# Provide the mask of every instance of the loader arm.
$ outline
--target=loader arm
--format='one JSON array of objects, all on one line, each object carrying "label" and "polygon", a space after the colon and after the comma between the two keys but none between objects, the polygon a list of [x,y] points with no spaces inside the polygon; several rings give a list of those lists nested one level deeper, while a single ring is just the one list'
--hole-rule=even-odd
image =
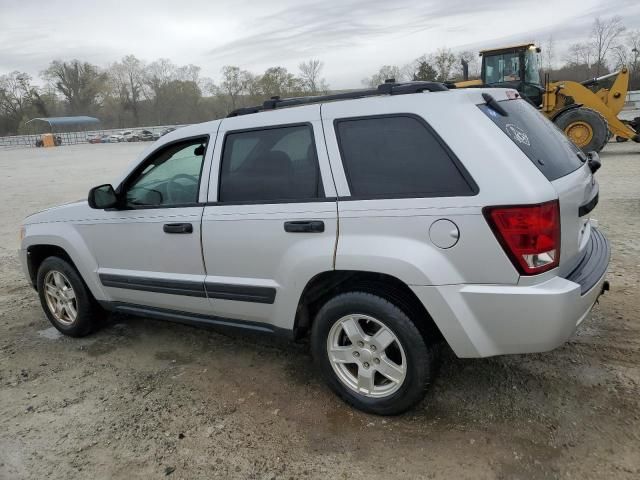
[{"label": "loader arm", "polygon": [[619,73],[610,89],[602,88],[595,93],[580,83],[571,81],[552,82],[548,87],[546,96],[551,100],[555,97],[552,101],[545,102],[543,109],[547,115],[552,116],[555,111],[565,106],[561,98],[571,97],[575,103],[598,112],[606,119],[610,131],[616,136],[640,142],[640,135],[632,128],[621,121],[617,116],[623,108],[628,88],[629,76],[628,69],[624,68]]},{"label": "loader arm", "polygon": [[610,89],[602,88],[597,91],[596,94],[601,100],[616,116],[621,112],[624,107],[626,96],[628,92],[628,88],[630,76],[630,71],[626,68],[622,68],[621,71],[615,72],[616,78]]}]

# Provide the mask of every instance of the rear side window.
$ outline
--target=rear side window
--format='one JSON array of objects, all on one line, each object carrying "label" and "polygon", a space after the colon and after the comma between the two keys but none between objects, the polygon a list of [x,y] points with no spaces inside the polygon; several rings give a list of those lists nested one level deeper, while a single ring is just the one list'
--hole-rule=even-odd
[{"label": "rear side window", "polygon": [[553,181],[574,171],[583,165],[580,157],[582,153],[564,134],[564,133],[526,101],[522,99],[500,101],[500,105],[509,115],[504,117],[491,109],[488,105],[482,104],[478,106],[522,151],[545,176],[549,181]]},{"label": "rear side window", "polygon": [[453,196],[472,195],[476,193],[475,185],[453,154],[427,125],[422,120],[410,115],[394,115],[338,120],[335,123],[342,160],[352,196],[373,198]]},{"label": "rear side window", "polygon": [[310,125],[290,126],[228,133],[225,138],[222,156],[219,191],[219,202],[241,202],[300,201],[324,197],[313,133]]}]

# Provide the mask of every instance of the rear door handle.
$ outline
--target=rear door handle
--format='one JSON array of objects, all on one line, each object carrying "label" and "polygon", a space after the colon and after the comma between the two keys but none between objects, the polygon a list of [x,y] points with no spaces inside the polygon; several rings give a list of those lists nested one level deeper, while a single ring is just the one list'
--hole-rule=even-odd
[{"label": "rear door handle", "polygon": [[284,228],[286,232],[293,233],[320,233],[324,232],[325,228],[324,221],[313,220],[311,221],[288,221],[284,223]]},{"label": "rear door handle", "polygon": [[171,223],[163,225],[163,230],[165,233],[178,234],[189,234],[193,232],[193,227],[191,223]]}]

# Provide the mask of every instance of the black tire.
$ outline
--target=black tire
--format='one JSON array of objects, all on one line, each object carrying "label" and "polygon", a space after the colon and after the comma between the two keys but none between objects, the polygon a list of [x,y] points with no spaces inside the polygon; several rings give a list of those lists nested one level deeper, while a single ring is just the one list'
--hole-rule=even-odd
[{"label": "black tire", "polygon": [[628,139],[623,137],[617,136],[616,135],[615,139],[617,143],[623,143],[628,141]]},{"label": "black tire", "polygon": [[[397,415],[409,409],[423,399],[431,379],[435,362],[433,346],[427,342],[411,319],[397,306],[383,298],[365,292],[348,292],[337,296],[328,301],[319,311],[313,323],[311,335],[311,346],[314,362],[331,389],[347,403],[364,412],[380,415]],[[353,314],[366,315],[374,318],[393,332],[404,351],[406,362],[406,374],[399,388],[387,396],[374,398],[354,390],[341,380],[334,370],[327,351],[327,341],[332,328],[341,318]]]},{"label": "black tire", "polygon": [[604,117],[595,110],[583,107],[571,109],[559,115],[553,122],[571,139],[571,137],[568,132],[571,126],[579,122],[589,125],[592,133],[591,138],[583,145],[575,144],[586,153],[593,151],[600,152],[606,145],[609,139],[608,123]]},{"label": "black tire", "polygon": [[[83,337],[96,330],[101,324],[104,317],[104,311],[95,300],[77,271],[70,263],[60,257],[52,256],[45,259],[40,266],[37,275],[37,288],[42,308],[52,325],[63,334],[74,337]],[[75,305],[77,313],[75,320],[70,324],[64,324],[55,317],[48,304],[45,295],[45,279],[50,272],[61,272],[74,290],[75,296]]]}]

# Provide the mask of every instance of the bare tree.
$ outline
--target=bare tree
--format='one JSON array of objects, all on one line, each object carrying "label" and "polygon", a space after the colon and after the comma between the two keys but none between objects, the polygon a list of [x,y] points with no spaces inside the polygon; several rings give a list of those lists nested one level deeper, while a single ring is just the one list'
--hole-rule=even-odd
[{"label": "bare tree", "polygon": [[585,65],[590,68],[592,64],[593,60],[593,48],[591,44],[585,43],[574,43],[569,46],[567,53],[564,58],[565,62],[569,64],[574,66],[579,65]]},{"label": "bare tree", "polygon": [[596,65],[596,75],[600,75],[601,68],[606,66],[606,60],[607,56],[616,43],[617,39],[626,28],[622,23],[622,18],[618,16],[614,16],[608,20],[602,20],[598,17],[594,21],[591,33],[591,42],[594,53]]},{"label": "bare tree", "polygon": [[279,66],[268,68],[260,78],[258,82],[262,94],[269,97],[274,96],[283,96],[301,92],[301,87],[300,80],[283,67]]},{"label": "bare tree", "polygon": [[302,88],[305,93],[315,94],[328,91],[328,86],[325,80],[320,76],[324,65],[320,60],[312,59],[305,62],[301,62],[298,67],[300,72],[299,76]]},{"label": "bare tree", "polygon": [[183,81],[189,81],[201,87],[200,81],[200,77],[201,67],[193,64],[188,64],[177,69],[176,74],[177,79]]},{"label": "bare tree", "polygon": [[431,62],[437,73],[437,80],[442,82],[450,79],[457,68],[458,59],[451,49],[445,47],[439,49],[436,53],[431,56]]},{"label": "bare tree", "polygon": [[235,109],[237,106],[238,96],[242,94],[246,89],[249,76],[249,72],[240,69],[239,67],[227,65],[222,68],[222,81],[220,85],[220,91],[229,98],[231,109]]},{"label": "bare tree", "polygon": [[399,66],[383,65],[375,74],[370,77],[363,79],[362,83],[372,88],[374,88],[383,83],[385,83],[386,80],[393,79],[397,81],[401,81],[406,80]]},{"label": "bare tree", "polygon": [[618,44],[612,47],[611,51],[614,58],[616,69],[620,69],[626,66],[629,70],[630,74],[630,88],[635,89],[640,87],[640,30],[631,30],[626,36],[623,43]]},{"label": "bare tree", "polygon": [[549,34],[549,36],[544,44],[542,49],[543,63],[543,69],[548,72],[552,70],[555,58],[555,42],[553,36]]},{"label": "bare tree", "polygon": [[21,72],[15,71],[9,74],[0,76],[0,117],[6,121],[12,133],[17,133],[18,128],[27,110],[33,103],[39,99],[36,89],[31,84],[31,78],[28,74]]},{"label": "bare tree", "polygon": [[57,60],[53,61],[50,65],[42,74],[64,97],[67,100],[70,112],[77,114],[81,113],[85,114],[98,106],[100,96],[104,93],[107,80],[107,75],[96,66],[89,63],[75,59],[68,62],[64,62]]},{"label": "bare tree", "polygon": [[636,89],[640,88],[640,30],[634,30],[629,32],[627,39],[627,45],[630,51],[628,64],[630,71],[631,80],[630,84],[632,89]]},{"label": "bare tree", "polygon": [[139,107],[143,94],[145,75],[145,67],[144,63],[133,55],[127,55],[119,62],[114,63],[109,70],[110,77],[117,95],[123,108],[131,111],[136,125],[139,125]]}]

